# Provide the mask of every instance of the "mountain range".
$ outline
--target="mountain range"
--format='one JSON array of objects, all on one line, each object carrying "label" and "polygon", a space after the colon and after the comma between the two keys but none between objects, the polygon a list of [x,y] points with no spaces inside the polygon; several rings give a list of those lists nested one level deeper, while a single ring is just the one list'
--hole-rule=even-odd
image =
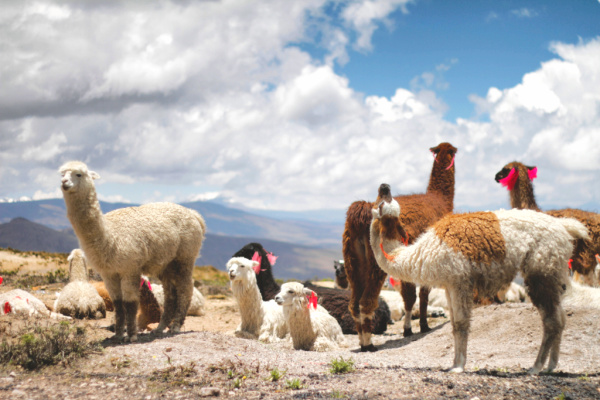
[{"label": "mountain range", "polygon": [[[212,265],[223,271],[226,262],[234,253],[246,244],[252,242],[259,242],[269,251],[279,257],[274,270],[275,277],[283,279],[306,279],[330,277],[334,276],[333,261],[341,258],[341,237],[344,223],[294,219],[292,215],[287,215],[287,219],[271,218],[216,203],[199,201],[181,204],[201,212],[206,222],[208,230],[201,254],[195,265]],[[9,247],[23,251],[69,252],[79,245],[66,215],[66,209],[62,198],[22,202],[0,203],[0,247]],[[101,202],[101,209],[106,213],[115,209],[132,206],[131,204]]]}]

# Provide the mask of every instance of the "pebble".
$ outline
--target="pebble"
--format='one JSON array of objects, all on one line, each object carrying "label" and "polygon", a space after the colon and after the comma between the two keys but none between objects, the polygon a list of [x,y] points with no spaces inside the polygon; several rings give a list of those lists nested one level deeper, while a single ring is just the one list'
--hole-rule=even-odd
[{"label": "pebble", "polygon": [[11,393],[12,396],[15,397],[24,397],[28,394],[26,392],[18,389],[14,389]]}]

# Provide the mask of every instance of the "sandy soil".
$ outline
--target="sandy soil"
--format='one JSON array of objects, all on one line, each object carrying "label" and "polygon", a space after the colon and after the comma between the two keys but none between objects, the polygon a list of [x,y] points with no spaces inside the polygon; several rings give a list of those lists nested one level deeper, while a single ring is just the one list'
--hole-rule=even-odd
[{"label": "sandy soil", "polygon": [[[346,335],[348,347],[336,351],[323,353],[294,351],[289,342],[265,344],[232,336],[239,321],[237,305],[230,295],[208,295],[210,288],[203,288],[207,298],[205,317],[187,317],[183,333],[156,338],[146,334],[141,335],[139,343],[115,345],[105,340],[103,352],[66,366],[49,367],[34,373],[7,367],[0,369],[0,398],[25,399],[95,399],[117,398],[146,399],[189,399],[203,397],[263,399],[330,398],[377,399],[430,399],[447,398],[470,399],[600,399],[600,331],[599,312],[591,309],[567,309],[568,319],[563,338],[558,370],[551,374],[530,376],[525,373],[532,365],[541,341],[541,322],[537,312],[530,304],[508,304],[487,306],[474,309],[465,374],[451,374],[445,371],[453,361],[453,342],[450,324],[446,318],[431,320],[432,332],[402,338],[402,322],[390,325],[387,333],[373,337],[379,351],[375,353],[360,353],[356,335]],[[107,328],[113,316],[110,312],[106,319],[80,322],[90,327],[89,331],[95,338],[104,339],[113,335]],[[354,361],[355,372],[338,375],[329,372],[331,360],[341,358]],[[41,288],[33,293],[49,305],[57,286]],[[268,379],[275,368],[286,373],[278,382]],[[301,386],[298,390],[289,387],[295,380]],[[419,332],[418,323],[415,319],[412,331]],[[11,289],[0,285],[0,292]],[[4,260],[2,269],[7,270]]]}]

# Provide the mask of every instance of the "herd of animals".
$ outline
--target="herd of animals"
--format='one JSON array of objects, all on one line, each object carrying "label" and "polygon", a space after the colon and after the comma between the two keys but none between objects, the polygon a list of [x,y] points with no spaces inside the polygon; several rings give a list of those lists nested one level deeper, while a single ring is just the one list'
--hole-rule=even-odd
[{"label": "herd of animals", "polygon": [[[412,335],[411,324],[414,308],[418,316],[421,333],[429,331],[427,317],[433,312],[448,312],[453,329],[455,358],[450,372],[464,371],[471,312],[474,304],[505,300],[509,289],[519,301],[527,297],[540,313],[543,327],[542,345],[530,373],[540,373],[549,358],[546,372],[556,368],[566,316],[562,305],[600,306],[600,214],[570,209],[541,212],[535,201],[532,182],[538,169],[515,162],[507,164],[494,178],[509,190],[512,210],[454,214],[455,162],[457,149],[447,142],[431,148],[434,160],[426,193],[393,197],[390,185],[380,184],[375,202],[356,201],[348,208],[343,237],[343,260],[335,262],[336,288],[328,288],[305,282],[277,283],[272,272],[276,257],[257,243],[249,243],[233,255],[226,266],[233,295],[239,307],[241,322],[234,335],[266,342],[290,341],[294,349],[326,351],[348,346],[344,334],[357,334],[361,351],[376,351],[371,335],[383,333],[391,321],[404,317],[404,336]],[[100,176],[81,162],[71,161],[60,167],[61,185],[68,216],[80,244],[69,256],[70,281],[59,294],[51,311],[28,292],[17,290],[0,294],[0,313],[23,312],[47,314],[56,318],[99,318],[114,310],[114,341],[137,341],[137,334],[158,322],[151,335],[161,335],[167,327],[171,333],[179,332],[187,315],[204,315],[204,299],[193,283],[192,272],[206,233],[206,223],[198,212],[172,203],[154,203],[102,213],[93,181]],[[101,282],[89,283],[89,266],[103,278]],[[397,291],[381,291],[387,278]],[[519,272],[527,292],[513,281]],[[151,283],[147,276],[158,279],[161,284]]]}]

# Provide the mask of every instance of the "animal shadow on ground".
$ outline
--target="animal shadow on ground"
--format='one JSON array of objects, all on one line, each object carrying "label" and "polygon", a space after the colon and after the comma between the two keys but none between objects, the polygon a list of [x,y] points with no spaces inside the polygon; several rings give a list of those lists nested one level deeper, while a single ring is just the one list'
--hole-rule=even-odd
[{"label": "animal shadow on ground", "polygon": [[[407,345],[428,335],[437,331],[450,322],[451,321],[447,321],[432,328],[427,332],[416,333],[410,336],[396,339],[389,340],[382,344],[377,347],[381,350],[401,348]],[[356,350],[359,351],[360,349]]]},{"label": "animal shadow on ground", "polygon": [[105,348],[116,347],[126,345],[139,344],[146,343],[150,343],[156,340],[193,333],[193,331],[187,331],[183,332],[173,333],[166,332],[162,334],[156,335],[149,333],[142,333],[138,334],[137,342],[132,343],[128,342],[120,341],[115,341],[112,337],[104,339],[100,342],[101,346]]}]

